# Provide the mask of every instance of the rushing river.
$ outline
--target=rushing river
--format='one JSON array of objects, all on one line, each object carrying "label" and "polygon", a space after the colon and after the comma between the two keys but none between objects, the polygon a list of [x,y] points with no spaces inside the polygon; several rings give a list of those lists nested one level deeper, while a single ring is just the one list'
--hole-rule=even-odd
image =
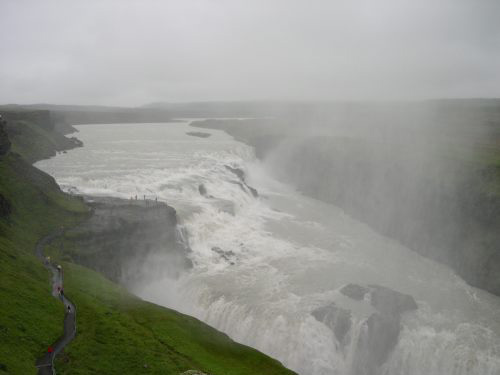
[{"label": "rushing river", "polygon": [[[355,364],[363,360],[357,343],[366,330],[366,320],[370,312],[359,302],[353,303],[338,291],[347,283],[381,285],[414,297],[419,309],[403,313],[398,342],[377,370],[377,374],[440,375],[454,374],[500,375],[500,299],[468,285],[448,268],[420,256],[392,240],[376,233],[365,225],[349,217],[339,208],[304,196],[273,178],[255,157],[252,149],[220,131],[208,130],[210,137],[202,138],[185,135],[189,131],[197,131],[183,123],[163,124],[131,124],[78,126],[78,137],[86,146],[38,163],[38,167],[53,175],[64,189],[86,194],[116,196],[128,199],[132,196],[157,198],[175,207],[191,248],[194,267],[176,280],[163,279],[146,286],[138,285],[134,291],[144,298],[195,316],[229,335],[235,340],[256,348],[276,358],[300,374],[364,374]],[[333,302],[349,310],[351,322],[342,344],[329,326],[310,313]],[[259,196],[255,198],[227,166],[244,170],[247,184],[257,189]],[[206,195],[200,194],[200,184],[206,188]]]}]

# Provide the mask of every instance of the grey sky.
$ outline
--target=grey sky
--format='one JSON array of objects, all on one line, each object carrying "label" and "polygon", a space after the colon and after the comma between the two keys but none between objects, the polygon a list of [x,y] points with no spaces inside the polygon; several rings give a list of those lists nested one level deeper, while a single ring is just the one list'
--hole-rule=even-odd
[{"label": "grey sky", "polygon": [[441,97],[500,97],[500,0],[302,0],[136,0],[27,1],[21,0],[0,0],[0,103],[24,103],[43,102],[73,104],[137,105],[154,101],[234,100],[265,99],[331,100],[344,99],[403,99]]}]

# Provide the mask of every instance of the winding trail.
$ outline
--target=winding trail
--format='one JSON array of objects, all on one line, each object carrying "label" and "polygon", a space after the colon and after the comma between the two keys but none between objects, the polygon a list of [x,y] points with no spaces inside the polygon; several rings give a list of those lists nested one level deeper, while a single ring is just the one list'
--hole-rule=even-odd
[{"label": "winding trail", "polygon": [[56,268],[54,265],[47,261],[43,253],[44,247],[62,234],[64,230],[60,229],[40,239],[35,247],[36,256],[43,262],[44,266],[52,272],[52,296],[62,301],[65,308],[65,315],[63,325],[63,334],[56,342],[51,345],[52,351],[48,351],[41,357],[37,360],[35,365],[38,369],[38,375],[51,375],[55,374],[54,365],[54,359],[74,338],[76,334],[76,310],[75,305],[63,294],[58,291],[63,289],[63,271]]}]

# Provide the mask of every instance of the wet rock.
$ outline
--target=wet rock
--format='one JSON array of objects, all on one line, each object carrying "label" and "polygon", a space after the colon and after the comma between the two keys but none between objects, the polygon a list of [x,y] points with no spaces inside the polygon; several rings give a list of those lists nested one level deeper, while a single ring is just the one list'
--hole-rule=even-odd
[{"label": "wet rock", "polygon": [[363,300],[365,295],[369,292],[369,289],[365,287],[355,284],[346,284],[340,291],[342,294],[355,300]]},{"label": "wet rock", "polygon": [[232,251],[231,250],[227,251],[224,250],[219,247],[215,246],[217,247],[212,247],[211,250],[216,253],[223,259],[232,265],[236,264],[234,262],[235,253]]},{"label": "wet rock", "polygon": [[207,196],[207,192],[206,187],[202,184],[201,183],[198,187],[198,192],[199,190],[200,195],[205,196]]},{"label": "wet rock", "polygon": [[312,315],[319,321],[323,323],[332,329],[338,341],[342,342],[347,334],[351,327],[351,313],[347,310],[339,307],[334,304],[336,303],[332,303],[329,305],[320,307],[312,311]]},{"label": "wet rock", "polygon": [[[403,313],[417,309],[418,307],[413,297],[380,285],[371,285],[365,286],[354,284],[347,284],[339,290],[342,294],[360,303],[369,305],[376,310],[364,321],[362,330],[356,343],[356,351],[352,374],[357,375],[369,375],[378,374],[380,368],[385,362],[394,348],[397,344],[401,327],[401,318]],[[346,336],[351,327],[347,325],[348,316],[350,324],[350,312],[332,304],[315,310],[313,314],[317,319],[323,322],[333,330],[337,338]]]},{"label": "wet rock", "polygon": [[198,187],[199,194],[207,198],[213,199],[215,197],[209,194],[208,194],[207,190],[204,184],[200,184]]},{"label": "wet rock", "polygon": [[226,169],[227,169],[236,175],[240,180],[244,182],[245,180],[245,173],[242,169],[238,168],[234,168],[230,166],[226,165],[225,164]]},{"label": "wet rock", "polygon": [[254,188],[248,185],[245,180],[245,173],[242,169],[238,168],[234,168],[230,166],[226,165],[225,166],[225,167],[239,178],[241,182],[237,182],[244,191],[246,191],[245,188],[251,193],[253,197],[258,197],[258,191]]},{"label": "wet rock", "polygon": [[375,285],[368,285],[371,289],[370,293],[372,306],[381,312],[393,315],[399,315],[407,311],[416,310],[418,307],[412,296],[398,292],[383,286]]},{"label": "wet rock", "polygon": [[373,284],[366,287],[355,284],[348,284],[339,290],[342,294],[348,297],[359,301],[363,300],[366,294],[369,294],[371,305],[376,309],[385,314],[399,315],[404,312],[417,309],[417,305],[412,296],[398,292],[389,288]]},{"label": "wet rock", "polygon": [[187,135],[195,137],[203,138],[207,138],[211,136],[211,134],[210,133],[200,132],[186,132]]},{"label": "wet rock", "polygon": [[400,316],[387,315],[379,313],[374,313],[369,317],[365,323],[365,332],[359,336],[359,340],[357,344],[357,348],[356,359],[353,366],[354,374],[359,375],[370,375],[379,373],[380,366],[384,364],[391,352],[398,342],[399,333],[401,328],[400,321]]},{"label": "wet rock", "polygon": [[255,198],[256,198],[260,195],[258,195],[258,191],[254,188],[248,185],[246,185],[247,187]]}]

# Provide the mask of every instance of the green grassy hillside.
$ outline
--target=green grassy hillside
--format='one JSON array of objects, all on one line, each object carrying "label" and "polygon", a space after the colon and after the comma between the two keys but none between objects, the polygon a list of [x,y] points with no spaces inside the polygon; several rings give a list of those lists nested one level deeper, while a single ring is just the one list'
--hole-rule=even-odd
[{"label": "green grassy hillside", "polygon": [[87,374],[91,373],[114,374],[178,374],[190,369],[195,369],[212,374],[291,374],[282,365],[251,348],[235,343],[228,337],[196,319],[166,308],[142,301],[95,272],[71,263],[62,263],[66,271],[65,282],[65,290],[67,294],[77,306],[78,328],[78,336],[66,352],[56,363],[57,374]]},{"label": "green grassy hillside", "polygon": [[[177,374],[192,368],[213,374],[293,374],[278,362],[251,348],[235,343],[225,335],[193,318],[139,299],[94,271],[69,263],[62,263],[65,270],[65,292],[77,307],[77,336],[56,363],[57,374]],[[4,209],[0,210],[0,361],[0,373],[25,375],[36,373],[35,361],[62,332],[63,305],[51,296],[48,272],[34,255],[35,244],[43,236],[62,226],[69,227],[85,219],[89,214],[88,207],[79,199],[62,193],[53,178],[33,167],[15,152],[0,155],[0,195]],[[36,142],[36,138],[29,140],[13,137],[12,148],[32,160],[45,153],[33,149],[50,150],[50,145]],[[42,129],[32,129],[29,134],[47,139],[55,136]]]},{"label": "green grassy hillside", "polygon": [[55,155],[57,151],[61,151],[73,148],[81,143],[75,140],[67,138],[56,132],[52,131],[48,131],[39,126],[35,123],[28,121],[19,120],[19,121],[10,122],[7,128],[7,132],[12,143],[12,151],[21,155],[27,161],[31,163],[41,159],[48,158]]},{"label": "green grassy hillside", "polygon": [[25,162],[17,155],[11,153],[0,159],[0,194],[10,202],[12,212],[6,217],[0,217],[0,302],[0,369],[9,374],[35,374],[34,364],[36,359],[62,332],[62,320],[64,312],[61,304],[50,296],[51,290],[48,272],[34,255],[34,247],[38,239],[63,224],[70,225],[87,215],[87,209],[80,200],[71,198],[60,192],[52,178],[38,171]]}]

